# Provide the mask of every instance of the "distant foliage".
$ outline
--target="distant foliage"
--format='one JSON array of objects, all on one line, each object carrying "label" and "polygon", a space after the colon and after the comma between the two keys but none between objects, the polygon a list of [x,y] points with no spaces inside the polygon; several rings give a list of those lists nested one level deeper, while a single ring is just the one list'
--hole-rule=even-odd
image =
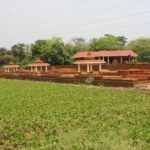
[{"label": "distant foliage", "polygon": [[61,38],[57,37],[55,38],[53,38],[49,40],[40,40],[36,41],[33,45],[32,43],[32,47],[31,49],[33,58],[38,57],[39,57],[44,61],[54,65],[60,65],[67,64],[71,64],[71,58],[69,54],[69,52],[65,51],[65,45]]},{"label": "distant foliage", "polygon": [[136,52],[137,52],[139,56],[138,59],[139,62],[150,62],[150,38],[142,38],[132,41],[128,44],[128,48],[132,49]]},{"label": "distant foliage", "polygon": [[28,64],[32,61],[32,56],[30,48],[30,45],[22,43],[18,43],[18,44],[13,45],[11,48],[10,54],[12,55],[14,59],[13,60],[14,62],[22,66],[24,66]]},{"label": "distant foliage", "polygon": [[127,43],[127,39],[123,36],[115,36],[108,34],[107,33],[104,37],[98,38],[93,38],[90,42],[90,50],[98,51],[101,50],[117,50],[124,49],[125,44]]},{"label": "distant foliage", "polygon": [[7,50],[7,49],[2,47],[1,49],[0,47],[0,66],[6,64],[11,61],[15,59],[14,58],[11,54],[11,52]]},{"label": "distant foliage", "polygon": [[26,48],[24,43],[18,43],[20,44],[16,44],[11,47],[11,51],[12,55],[16,58],[16,61],[20,62],[21,61],[25,58],[25,54]]},{"label": "distant foliage", "polygon": [[7,53],[7,49],[3,47],[1,47],[0,50],[0,56],[2,56],[6,54]]},{"label": "distant foliage", "polygon": [[[134,50],[138,55],[138,59],[133,63],[142,62],[150,62],[150,39],[148,38],[141,38],[127,43],[127,38],[123,36],[115,36],[110,34],[106,34],[102,37],[98,38],[94,38],[88,41],[85,39],[81,37],[74,38],[68,42],[66,44],[60,37],[56,37],[49,39],[41,39],[36,41],[30,45],[29,44],[19,43],[12,46],[10,50],[3,47],[0,48],[0,66],[7,64],[9,61],[13,61],[18,64],[22,66],[26,66],[28,64],[32,62],[38,57],[42,59],[45,62],[49,63],[53,65],[65,65],[72,64],[73,61],[72,56],[76,53],[80,51],[91,51],[112,50],[118,50],[129,49]],[[112,62],[115,63],[117,62]]]},{"label": "distant foliage", "polygon": [[66,52],[64,51],[63,44],[61,43],[56,43],[52,45],[51,50],[51,51],[48,56],[48,62],[53,65],[61,65],[65,64],[63,65],[71,64],[71,60],[70,55]]}]

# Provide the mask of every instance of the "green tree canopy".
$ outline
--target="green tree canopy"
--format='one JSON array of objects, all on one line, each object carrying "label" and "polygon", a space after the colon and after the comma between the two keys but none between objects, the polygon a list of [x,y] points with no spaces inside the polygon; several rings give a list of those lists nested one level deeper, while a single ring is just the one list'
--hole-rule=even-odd
[{"label": "green tree canopy", "polygon": [[77,38],[74,38],[69,42],[66,44],[65,45],[65,50],[68,51],[71,56],[75,54],[76,52],[81,51],[88,51],[89,49],[89,43],[87,42],[86,41],[84,38],[79,38],[81,37]]},{"label": "green tree canopy", "polygon": [[48,62],[53,65],[62,65],[65,64],[63,65],[71,64],[71,59],[70,55],[66,52],[65,52],[62,44],[60,43],[54,43],[51,48],[51,52],[49,54]]},{"label": "green tree canopy", "polygon": [[98,51],[101,50],[115,50],[124,49],[124,47],[127,41],[126,37],[122,36],[115,36],[108,34],[107,33],[104,37],[98,38],[93,38],[90,42],[90,50]]},{"label": "green tree canopy", "polygon": [[1,47],[0,50],[0,56],[2,56],[6,54],[7,53],[7,49],[3,47]]},{"label": "green tree canopy", "polygon": [[49,40],[37,40],[33,45],[32,43],[31,49],[33,58],[34,57],[39,57],[42,53],[42,51],[48,51],[49,50],[51,45],[51,41]]},{"label": "green tree canopy", "polygon": [[2,57],[1,58],[1,65],[8,64],[9,62],[14,60],[14,57],[11,55],[7,54]]},{"label": "green tree canopy", "polygon": [[31,49],[33,58],[34,57],[42,57],[40,56],[45,57],[45,55],[51,51],[51,48],[54,43],[62,43],[63,45],[63,42],[61,38],[57,37],[54,38],[46,40],[38,40],[34,42],[36,43],[32,44]]},{"label": "green tree canopy", "polygon": [[66,50],[65,52],[65,47],[64,43],[61,38],[57,37],[54,37],[54,38],[47,40],[40,40],[36,41],[33,45],[32,43],[32,49],[31,47],[33,57],[36,58],[34,57],[39,57],[44,61],[54,65],[55,63],[55,65],[64,64],[70,64],[71,61],[69,53]]},{"label": "green tree canopy", "polygon": [[138,57],[138,61],[143,62],[150,62],[150,38],[142,38],[135,40],[131,41],[128,45],[128,48],[134,50],[139,55]]},{"label": "green tree canopy", "polygon": [[0,66],[6,64],[14,59],[12,55],[11,56],[11,52],[6,49],[7,48],[1,47],[0,50]]},{"label": "green tree canopy", "polygon": [[60,37],[56,37],[49,39],[38,40],[34,43],[30,45],[22,43],[16,44],[11,47],[11,50],[7,50],[6,48],[2,47],[0,49],[0,65],[3,65],[7,63],[11,60],[15,61],[17,63],[22,66],[25,66],[31,62],[37,57],[39,57],[45,62],[55,65],[64,64],[68,64],[72,63],[72,59],[71,58],[76,52],[81,51],[88,51],[93,50],[91,51],[109,50],[130,49],[134,50],[139,56],[138,59],[139,62],[150,62],[150,38],[142,38],[132,41],[127,44],[127,38],[123,36],[115,36],[110,34],[106,34],[102,37],[98,38],[93,38],[92,40],[88,41],[83,38],[79,37],[78,38],[74,38],[70,41],[66,43]]},{"label": "green tree canopy", "polygon": [[26,46],[24,43],[18,43],[20,44],[16,44],[11,47],[11,52],[14,57],[15,57],[16,61],[21,61],[25,58]]}]

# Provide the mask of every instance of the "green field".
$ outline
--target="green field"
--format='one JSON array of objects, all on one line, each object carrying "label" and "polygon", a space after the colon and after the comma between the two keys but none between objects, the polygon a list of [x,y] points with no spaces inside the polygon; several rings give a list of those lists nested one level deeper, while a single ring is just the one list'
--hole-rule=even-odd
[{"label": "green field", "polygon": [[150,95],[137,93],[125,92],[118,91],[108,88],[97,87],[81,85],[61,84],[27,81],[8,80],[0,79],[0,150],[52,150],[126,150],[148,150],[150,145]]}]

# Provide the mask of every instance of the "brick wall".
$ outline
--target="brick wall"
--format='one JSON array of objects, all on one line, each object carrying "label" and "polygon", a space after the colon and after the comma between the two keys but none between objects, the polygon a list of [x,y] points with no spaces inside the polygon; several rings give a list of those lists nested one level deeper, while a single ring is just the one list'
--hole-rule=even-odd
[{"label": "brick wall", "polygon": [[[136,80],[128,79],[130,80],[124,79],[111,79],[111,76],[114,76],[129,77],[129,73],[131,73],[131,71],[129,71],[127,69],[143,69],[150,70],[150,64],[105,64],[103,65],[103,69],[105,69],[112,70],[112,71],[113,72],[105,72],[97,76],[91,75],[93,74],[83,75],[77,75],[77,66],[75,65],[68,65],[50,66],[49,68],[49,72],[45,73],[44,72],[40,73],[33,73],[25,71],[20,71],[16,73],[8,73],[0,71],[0,77],[4,78],[13,79],[21,79],[25,80],[26,79],[42,81],[50,81],[64,83],[85,83],[85,80],[90,77],[93,77],[95,80],[93,84],[99,85],[110,86],[118,86],[129,87],[133,87],[136,82],[137,84],[137,80]],[[136,79],[136,77],[140,78],[140,80],[149,80],[145,78],[149,78],[149,72],[139,72],[137,76],[137,72],[134,72],[130,75],[133,79],[133,75],[135,79]],[[94,70],[98,70],[98,65],[94,65],[93,68]],[[82,66],[82,70],[86,70],[86,66]],[[104,78],[102,77],[109,76],[109,78]],[[121,70],[119,71],[114,71],[113,70]],[[127,70],[125,71],[123,70]]]},{"label": "brick wall", "polygon": [[[146,69],[150,70],[150,63],[144,64],[145,63],[141,64],[102,64],[102,69],[115,70],[121,70],[136,69]],[[77,65],[54,65],[56,66],[52,66],[48,69],[52,69],[53,71],[60,72],[76,72],[77,70]],[[98,65],[93,65],[93,69],[94,71],[98,71],[99,67],[98,69]],[[81,69],[82,71],[86,71],[86,65],[81,65]]]},{"label": "brick wall", "polygon": [[44,81],[49,81],[61,83],[85,83],[85,80],[91,77],[94,79],[93,85],[99,85],[110,86],[114,87],[112,86],[120,87],[118,86],[127,87],[133,87],[135,83],[135,80],[127,79],[112,79],[110,78],[106,79],[101,77],[103,76],[94,76],[89,74],[85,75],[70,75],[72,76],[64,75],[59,75],[48,73],[30,73],[24,72],[10,73],[6,73],[2,72],[4,73],[0,73],[0,77],[2,78],[11,79],[31,80]]},{"label": "brick wall", "polygon": [[146,64],[142,63],[140,64],[103,64],[103,69],[116,70],[121,70],[136,69],[146,69],[150,70],[150,63],[144,63]]}]

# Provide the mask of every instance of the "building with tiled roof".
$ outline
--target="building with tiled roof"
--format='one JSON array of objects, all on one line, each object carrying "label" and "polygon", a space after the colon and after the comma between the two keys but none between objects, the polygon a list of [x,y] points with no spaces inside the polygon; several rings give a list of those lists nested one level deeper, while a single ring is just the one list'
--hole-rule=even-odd
[{"label": "building with tiled roof", "polygon": [[109,64],[114,63],[121,63],[119,64],[125,63],[129,63],[133,62],[138,55],[133,51],[131,50],[117,50],[111,51],[106,50],[102,51],[94,51],[82,52],[78,52],[72,57],[76,60],[74,61],[83,60],[87,60],[91,59],[98,60],[102,60]]}]

